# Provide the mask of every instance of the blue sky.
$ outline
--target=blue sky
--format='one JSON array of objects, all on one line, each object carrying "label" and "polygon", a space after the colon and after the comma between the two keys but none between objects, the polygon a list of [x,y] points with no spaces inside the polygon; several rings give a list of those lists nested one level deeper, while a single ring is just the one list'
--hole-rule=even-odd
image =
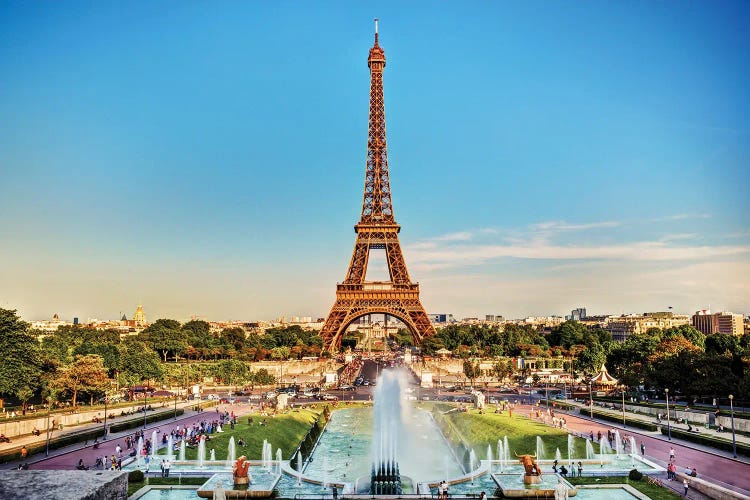
[{"label": "blue sky", "polygon": [[496,313],[511,317],[565,313],[581,305],[593,313],[643,312],[671,306],[685,313],[706,307],[750,313],[750,203],[746,194],[750,175],[750,76],[745,22],[750,16],[746,2],[359,2],[5,2],[0,17],[0,305],[17,309],[29,320],[52,315],[109,318],[142,302],[150,318],[266,319],[281,315],[325,316],[348,265],[361,204],[366,140],[369,75],[366,60],[376,16],[386,54],[385,92],[390,164],[395,212],[410,273],[421,285],[427,311],[469,316]]}]

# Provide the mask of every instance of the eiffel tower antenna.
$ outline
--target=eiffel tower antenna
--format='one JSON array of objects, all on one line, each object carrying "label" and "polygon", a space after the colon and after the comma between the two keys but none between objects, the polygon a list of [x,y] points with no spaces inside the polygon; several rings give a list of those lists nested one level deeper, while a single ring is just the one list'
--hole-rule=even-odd
[{"label": "eiffel tower antenna", "polygon": [[[321,331],[325,351],[335,352],[339,349],[343,335],[350,324],[362,316],[373,314],[385,314],[397,318],[405,324],[418,344],[423,338],[434,335],[435,331],[419,299],[419,284],[410,280],[398,238],[401,226],[396,223],[393,210],[388,166],[383,89],[383,71],[386,64],[385,52],[378,44],[378,19],[375,19],[375,40],[368,57],[368,65],[370,69],[370,100],[366,168],[361,218],[354,228],[357,235],[352,256],[344,282],[337,285],[336,300]],[[389,281],[365,281],[366,273],[371,249],[385,250]]]}]

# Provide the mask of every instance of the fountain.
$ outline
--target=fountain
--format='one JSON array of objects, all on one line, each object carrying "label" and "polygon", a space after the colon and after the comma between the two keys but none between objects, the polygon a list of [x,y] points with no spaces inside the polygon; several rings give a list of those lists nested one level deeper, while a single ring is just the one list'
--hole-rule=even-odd
[{"label": "fountain", "polygon": [[402,491],[401,477],[398,462],[398,444],[401,440],[403,431],[401,417],[401,384],[397,373],[392,370],[384,370],[375,391],[373,449],[373,460],[371,468],[369,494],[401,495]]},{"label": "fountain", "polygon": [[629,440],[631,452],[630,454],[631,456],[631,464],[635,469],[635,462],[637,454],[636,442],[634,437],[630,435]]},{"label": "fountain", "polygon": [[281,476],[281,474],[282,452],[280,448],[277,448],[276,456],[277,466],[277,474]]},{"label": "fountain", "polygon": [[180,443],[180,445],[179,460],[184,462],[186,458],[185,456],[186,454],[186,440],[183,438]]},{"label": "fountain", "polygon": [[574,436],[570,434],[568,434],[567,445],[567,453],[568,461],[572,463],[574,456],[575,449],[575,445]]},{"label": "fountain", "polygon": [[234,436],[229,438],[227,456],[226,463],[227,467],[232,467],[232,465],[235,461],[236,457],[235,443]]},{"label": "fountain", "polygon": [[538,460],[542,460],[546,458],[546,453],[544,445],[541,437],[537,435],[536,440],[536,457]]},{"label": "fountain", "polygon": [[590,439],[586,438],[586,459],[589,460],[594,460],[595,458],[595,454],[594,450],[593,445]]},{"label": "fountain", "polygon": [[173,440],[173,436],[171,434],[168,436],[167,447],[167,457],[171,460],[175,459],[174,458]]},{"label": "fountain", "polygon": [[215,455],[215,451],[216,450],[212,449],[210,451],[210,461],[213,462],[216,460]]},{"label": "fountain", "polygon": [[559,462],[563,461],[562,460],[562,456],[561,452],[559,448],[556,448],[555,453],[555,460]]},{"label": "fountain", "polygon": [[201,436],[199,441],[198,452],[198,464],[200,468],[204,467],[205,458],[206,454],[205,443],[205,437]]},{"label": "fountain", "polygon": [[476,455],[473,449],[471,449],[469,455],[469,474],[471,475],[472,483],[473,484],[474,477],[474,472],[476,461]]},{"label": "fountain", "polygon": [[[303,459],[302,452],[298,450],[297,457],[297,475],[298,483],[297,481],[298,486],[301,485],[302,479]],[[356,492],[356,487],[355,490]]]},{"label": "fountain", "polygon": [[486,458],[490,463],[490,465],[493,461],[493,459],[492,448],[490,444],[488,444],[487,449]]},{"label": "fountain", "polygon": [[157,455],[157,451],[158,445],[157,439],[158,435],[156,430],[154,430],[151,435],[151,455],[152,459],[155,459]]},{"label": "fountain", "polygon": [[617,458],[619,458],[623,451],[622,449],[622,445],[621,438],[619,432],[619,430],[615,430],[614,432],[615,448],[615,453]]},{"label": "fountain", "polygon": [[502,440],[498,439],[497,446],[497,453],[500,466],[500,471],[504,473],[505,461],[505,449]]},{"label": "fountain", "polygon": [[136,453],[136,463],[138,467],[139,467],[143,465],[144,457],[143,450],[144,444],[143,437],[139,437],[137,444]]}]

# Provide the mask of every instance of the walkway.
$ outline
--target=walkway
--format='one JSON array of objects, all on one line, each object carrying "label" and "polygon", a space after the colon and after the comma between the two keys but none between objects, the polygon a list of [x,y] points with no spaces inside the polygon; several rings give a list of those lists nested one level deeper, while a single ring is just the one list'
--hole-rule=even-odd
[{"label": "walkway", "polygon": [[[115,433],[109,433],[106,440],[101,442],[98,449],[94,449],[92,445],[78,443],[59,449],[50,451],[49,458],[42,454],[37,454],[24,461],[30,464],[30,469],[43,469],[48,470],[62,469],[73,470],[81,458],[87,467],[92,467],[97,457],[114,455],[118,443],[123,449],[123,456],[127,456],[124,439],[127,435],[133,435],[140,428],[134,428]],[[216,407],[207,409],[201,412],[186,408],[184,414],[176,419],[170,418],[151,424],[144,429],[144,435],[150,439],[151,433],[155,430],[159,431],[171,429],[175,426],[189,426],[202,420],[211,421],[217,418],[217,409],[230,411],[234,411],[236,415],[242,415],[250,411],[252,406],[247,404],[227,405],[222,404]],[[5,469],[17,468],[22,461],[17,459],[16,461],[1,465]],[[97,427],[103,424],[93,424],[89,426],[80,426],[76,428],[77,432],[87,427]]]},{"label": "walkway", "polygon": [[[570,433],[588,437],[591,431],[596,436],[600,430],[605,437],[608,429],[618,429],[622,437],[633,436],[639,448],[642,442],[645,446],[645,457],[665,468],[669,460],[670,448],[674,448],[678,472],[683,472],[685,468],[696,468],[699,477],[743,494],[750,496],[750,461],[745,457],[733,458],[732,453],[674,438],[670,441],[660,433],[620,425],[610,422],[589,418],[576,412],[562,412],[557,408],[556,413],[564,413]],[[666,481],[666,474],[663,474],[664,483],[682,494],[681,483]],[[690,498],[698,498],[699,492],[691,491]]]}]

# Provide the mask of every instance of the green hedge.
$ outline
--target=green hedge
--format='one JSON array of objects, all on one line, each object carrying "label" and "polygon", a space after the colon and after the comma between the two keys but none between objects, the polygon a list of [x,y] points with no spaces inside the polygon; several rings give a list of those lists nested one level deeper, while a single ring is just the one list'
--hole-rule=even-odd
[{"label": "green hedge", "polygon": [[[145,419],[142,418],[137,417],[132,419],[111,425],[109,429],[112,432],[119,432],[125,430],[142,426]],[[174,410],[166,411],[154,413],[146,417],[146,424],[151,423],[167,419],[173,417],[175,414]],[[176,413],[179,417],[184,414],[184,409],[177,409]]]},{"label": "green hedge", "polygon": [[[51,450],[60,448],[83,441],[93,440],[103,436],[103,428],[98,428],[85,431],[65,434],[55,438],[50,439],[49,449]],[[20,454],[21,446],[17,447],[0,452],[0,463],[5,463],[20,459]],[[46,441],[33,443],[26,446],[28,453],[28,458],[37,453],[44,453],[46,449]]]},{"label": "green hedge", "polygon": [[[627,418],[625,419],[626,425],[650,431],[658,431],[658,426],[651,423],[633,419]],[[593,411],[593,417],[612,422],[623,423],[622,417],[600,412],[596,410]],[[591,415],[590,408],[579,408],[579,413],[585,416]]]},{"label": "green hedge", "polygon": [[[731,433],[729,439],[719,438],[715,432],[709,431],[697,433],[671,427],[671,435],[691,442],[708,446],[722,450],[731,452],[733,448],[731,440]],[[737,453],[750,457],[750,446],[744,443],[738,442],[736,444]],[[668,435],[668,430],[666,426],[663,426],[660,432],[664,435]]]}]

